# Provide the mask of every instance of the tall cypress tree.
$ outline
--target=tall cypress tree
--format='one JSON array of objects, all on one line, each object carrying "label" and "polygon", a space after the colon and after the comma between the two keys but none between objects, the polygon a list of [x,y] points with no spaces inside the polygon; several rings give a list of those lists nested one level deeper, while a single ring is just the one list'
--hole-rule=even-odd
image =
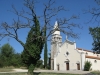
[{"label": "tall cypress tree", "polygon": [[27,65],[28,69],[28,75],[33,75],[33,71],[35,67],[37,62],[40,58],[40,55],[42,51],[44,43],[42,31],[41,32],[39,22],[37,18],[38,17],[34,17],[33,21],[34,19],[34,25],[29,32],[27,38],[24,48],[24,50],[22,54],[22,58],[23,62]]},{"label": "tall cypress tree", "polygon": [[[47,40],[45,40],[44,51],[44,67],[47,68],[47,61],[48,57],[47,52]],[[44,36],[46,36],[46,25],[45,27]]]}]

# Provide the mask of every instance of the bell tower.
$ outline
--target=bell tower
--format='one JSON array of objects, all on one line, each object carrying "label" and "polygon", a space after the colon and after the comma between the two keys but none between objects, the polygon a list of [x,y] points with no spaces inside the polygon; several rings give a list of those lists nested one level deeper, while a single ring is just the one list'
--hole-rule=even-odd
[{"label": "bell tower", "polygon": [[56,21],[54,26],[52,35],[51,40],[51,70],[54,70],[54,57],[58,49],[62,42],[62,37],[60,35],[60,31],[59,26],[57,22],[58,21]]}]

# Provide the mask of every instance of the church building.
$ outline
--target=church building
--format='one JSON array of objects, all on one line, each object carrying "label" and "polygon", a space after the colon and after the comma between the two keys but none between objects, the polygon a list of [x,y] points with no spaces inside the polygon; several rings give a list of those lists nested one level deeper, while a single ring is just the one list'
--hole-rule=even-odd
[{"label": "church building", "polygon": [[96,54],[89,50],[86,50],[81,48],[77,48],[76,46],[76,42],[71,41],[66,38],[66,39],[63,43],[62,40],[62,36],[60,35],[60,31],[58,25],[57,21],[56,23],[55,21],[54,29],[54,33],[52,34],[51,41],[51,70],[59,70],[57,71],[62,70],[62,71],[71,70],[84,70],[84,67],[85,61],[90,61],[92,65],[91,68],[91,70],[100,70],[100,54]]}]

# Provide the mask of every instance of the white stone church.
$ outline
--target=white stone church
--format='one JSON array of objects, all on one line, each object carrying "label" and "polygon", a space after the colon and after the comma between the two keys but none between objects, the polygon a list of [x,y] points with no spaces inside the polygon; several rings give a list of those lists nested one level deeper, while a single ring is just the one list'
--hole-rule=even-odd
[{"label": "white stone church", "polygon": [[51,42],[51,69],[54,70],[64,70],[62,71],[69,70],[83,70],[84,68],[84,64],[86,60],[87,62],[87,60],[91,62],[92,66],[91,65],[91,70],[100,70],[100,54],[96,54],[89,50],[87,50],[80,48],[76,48],[76,42],[71,41],[67,39],[63,42],[62,41],[62,36],[60,36],[60,32],[58,27],[58,23],[56,22],[55,21],[54,30],[55,30],[53,34],[52,33]]}]

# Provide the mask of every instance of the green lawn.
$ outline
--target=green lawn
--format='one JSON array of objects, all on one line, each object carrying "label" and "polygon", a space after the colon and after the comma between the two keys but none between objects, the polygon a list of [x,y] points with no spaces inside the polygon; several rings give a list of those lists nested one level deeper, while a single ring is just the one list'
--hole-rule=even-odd
[{"label": "green lawn", "polygon": [[[34,75],[79,75],[77,74],[70,74],[58,73],[34,73]],[[27,75],[27,73],[0,73],[0,75]]]},{"label": "green lawn", "polygon": [[96,75],[100,75],[100,71],[95,71],[91,72],[92,74]]},{"label": "green lawn", "polygon": [[[62,73],[51,73],[47,72],[49,73],[45,72],[41,72],[43,73],[37,72],[35,72],[34,75],[83,75],[81,74],[74,74]],[[21,72],[23,73],[20,72],[18,73],[0,73],[0,75],[27,75],[27,73],[25,72]],[[94,71],[90,73],[92,73],[92,75],[100,75],[100,72],[95,71],[94,73]],[[87,73],[86,75],[88,75]]]},{"label": "green lawn", "polygon": [[0,68],[0,72],[6,72],[13,71],[12,68]]},{"label": "green lawn", "polygon": [[[34,72],[34,75],[79,75],[77,74],[68,74],[60,73],[56,73],[44,72],[39,73],[41,72]],[[25,72],[20,73],[22,72],[16,72],[18,73],[0,73],[0,75],[27,75],[27,73]],[[10,67],[6,68],[0,68],[0,72],[9,72],[13,71],[13,68],[8,68]]]},{"label": "green lawn", "polygon": [[[74,74],[62,73],[56,73],[44,72],[35,72],[34,75],[82,75],[80,74]],[[26,72],[20,73],[22,72],[17,73],[19,72],[15,73],[0,73],[0,75],[27,75],[27,73]],[[0,72],[9,72],[13,71],[14,68],[9,67],[7,68],[0,68]],[[92,75],[100,75],[100,71],[94,71],[90,73],[94,74]]]}]

